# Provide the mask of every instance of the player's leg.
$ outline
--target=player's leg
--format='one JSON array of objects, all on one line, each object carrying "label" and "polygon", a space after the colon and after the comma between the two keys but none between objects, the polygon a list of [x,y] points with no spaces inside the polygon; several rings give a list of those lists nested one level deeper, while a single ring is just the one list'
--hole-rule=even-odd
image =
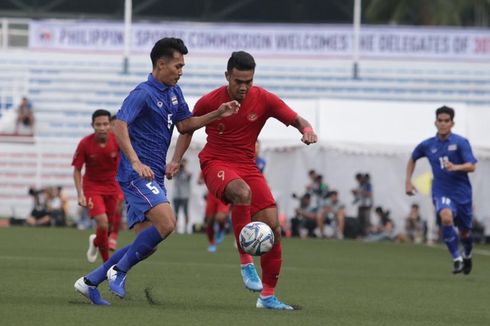
[{"label": "player's leg", "polygon": [[246,180],[252,190],[252,203],[251,208],[252,216],[252,220],[264,222],[270,226],[274,233],[274,244],[271,250],[267,253],[260,257],[262,272],[262,278],[263,288],[257,301],[256,307],[261,308],[284,310],[293,310],[293,307],[278,300],[275,294],[275,289],[278,281],[282,263],[281,227],[280,227],[277,208],[273,197],[263,175],[258,173],[257,174],[249,173]]},{"label": "player's leg", "polygon": [[[219,244],[223,242],[224,238],[226,220],[228,217],[229,208],[227,204],[221,203],[218,208],[218,210],[215,216],[215,224],[217,224],[216,240],[216,244]],[[220,206],[225,206],[223,207]]]},{"label": "player's leg", "polygon": [[454,225],[454,215],[455,209],[454,205],[451,200],[447,197],[439,197],[434,200],[437,211],[441,219],[442,229],[442,236],[445,243],[453,259],[454,268],[453,269],[453,273],[458,273],[462,272],[463,268],[463,259],[459,251],[458,247],[459,243],[458,234]]},{"label": "player's leg", "polygon": [[228,203],[232,203],[232,226],[236,241],[240,259],[241,271],[242,277],[246,287],[252,291],[260,291],[262,288],[262,284],[257,274],[253,261],[253,257],[245,253],[239,244],[239,235],[243,227],[251,221],[250,209],[251,197],[250,187],[242,180],[233,167],[223,162],[212,163],[202,167],[202,172],[205,182],[210,194],[212,194]]},{"label": "player's leg", "polygon": [[463,205],[458,205],[457,209],[458,213],[455,219],[455,223],[459,230],[460,239],[463,246],[463,273],[466,275],[472,272],[472,259],[473,239],[471,229],[472,231],[472,211],[473,209],[471,201],[470,203]]},{"label": "player's leg", "polygon": [[340,208],[336,213],[337,229],[337,233],[336,235],[337,239],[342,239],[344,238],[345,222],[345,210],[344,208]]},{"label": "player's leg", "polygon": [[192,233],[189,229],[188,227],[189,223],[189,208],[188,210],[189,203],[189,199],[187,198],[183,198],[182,201],[182,205],[184,216],[184,233]]},{"label": "player's leg", "polygon": [[95,222],[96,226],[96,233],[89,236],[89,247],[87,251],[87,260],[92,263],[96,261],[97,255],[97,250],[99,251],[104,262],[108,260],[109,256],[108,242],[109,224],[107,213],[107,209],[102,195],[94,194],[86,194],[87,202],[87,206],[89,210],[89,214]]},{"label": "player's leg", "polygon": [[121,225],[122,218],[122,214],[124,207],[124,197],[118,196],[115,211],[113,216],[112,223],[111,231],[109,237],[109,250],[114,251],[116,250],[118,237]]},{"label": "player's leg", "polygon": [[167,200],[165,190],[155,181],[149,182],[140,178],[132,181],[129,186],[122,186],[129,204],[128,215],[128,221],[132,227],[147,220],[151,221],[151,226],[142,228],[133,242],[129,247],[124,256],[112,267],[108,270],[107,275],[110,290],[115,294],[121,298],[125,296],[125,286],[126,274],[132,267],[152,254],[156,249],[157,245],[170,235],[175,230],[176,222],[175,215]]},{"label": "player's leg", "polygon": [[214,226],[217,203],[217,200],[215,196],[208,192],[206,199],[205,217],[206,225],[206,233],[208,240],[208,252],[212,253],[216,251],[215,233]]}]

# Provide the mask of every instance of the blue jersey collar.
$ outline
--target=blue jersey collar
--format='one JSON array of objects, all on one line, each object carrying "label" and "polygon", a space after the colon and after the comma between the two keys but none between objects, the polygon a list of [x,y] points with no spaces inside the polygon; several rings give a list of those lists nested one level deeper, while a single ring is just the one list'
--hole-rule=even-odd
[{"label": "blue jersey collar", "polygon": [[152,76],[152,73],[149,73],[148,78],[148,82],[153,86],[159,90],[163,91],[167,89],[169,87],[157,80]]},{"label": "blue jersey collar", "polygon": [[439,136],[437,132],[435,137],[438,142],[445,142],[453,140],[454,136],[452,135],[455,135],[451,132],[447,138],[448,139],[442,140]]}]

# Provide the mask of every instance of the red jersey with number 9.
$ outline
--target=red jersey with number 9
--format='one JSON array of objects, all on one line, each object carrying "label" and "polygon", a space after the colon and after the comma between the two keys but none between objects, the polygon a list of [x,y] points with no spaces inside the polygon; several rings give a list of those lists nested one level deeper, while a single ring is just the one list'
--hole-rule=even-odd
[{"label": "red jersey with number 9", "polygon": [[[284,123],[287,126],[295,121],[297,114],[278,97],[262,88],[253,85],[242,102],[238,113],[231,116],[219,119],[207,125],[205,129],[207,136],[207,142],[204,148],[199,155],[201,163],[211,160],[220,160],[245,164],[251,164],[255,165],[255,142],[266,121],[269,117],[273,117]],[[194,116],[200,116],[215,110],[223,103],[231,101],[226,86],[222,86],[199,99],[194,108],[193,113]]]},{"label": "red jersey with number 9", "polygon": [[115,178],[117,173],[119,158],[119,150],[116,142],[115,137],[112,133],[108,133],[106,145],[102,146],[95,140],[95,134],[88,135],[82,139],[79,143],[73,158],[72,164],[75,168],[80,169],[85,165],[85,171],[82,182],[83,190],[85,194],[116,194],[118,190],[118,185]]}]

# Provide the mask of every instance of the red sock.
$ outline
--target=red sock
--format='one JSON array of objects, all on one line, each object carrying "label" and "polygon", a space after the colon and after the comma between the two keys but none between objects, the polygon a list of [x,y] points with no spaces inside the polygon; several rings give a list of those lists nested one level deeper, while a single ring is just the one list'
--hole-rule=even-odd
[{"label": "red sock", "polygon": [[274,295],[274,290],[278,281],[279,276],[282,263],[282,249],[281,242],[277,241],[274,245],[270,252],[262,256],[261,257],[262,276],[263,288],[261,295],[266,296]]},{"label": "red sock", "polygon": [[209,244],[213,244],[215,243],[214,234],[214,226],[212,222],[208,220],[206,231],[209,243]]},{"label": "red sock", "polygon": [[239,241],[239,236],[241,231],[243,227],[251,221],[250,209],[250,205],[232,205],[232,225],[235,237],[236,242],[240,257],[240,264],[244,264],[253,263],[253,257],[245,253],[241,247]]},{"label": "red sock", "polygon": [[122,215],[121,213],[115,213],[113,217],[113,221],[112,225],[111,236],[112,239],[117,240],[120,227],[121,223]]},{"label": "red sock", "polygon": [[98,248],[102,258],[103,262],[106,262],[109,258],[108,237],[108,229],[106,228],[97,228],[96,231],[96,237],[94,241],[94,243]]}]

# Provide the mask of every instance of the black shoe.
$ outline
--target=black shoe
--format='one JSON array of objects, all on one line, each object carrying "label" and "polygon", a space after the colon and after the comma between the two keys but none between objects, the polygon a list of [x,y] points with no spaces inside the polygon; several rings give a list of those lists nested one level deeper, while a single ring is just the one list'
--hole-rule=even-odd
[{"label": "black shoe", "polygon": [[460,273],[462,272],[464,267],[463,266],[463,261],[459,260],[455,260],[457,261],[454,261],[454,265],[453,265],[454,267],[452,273],[455,274]]},{"label": "black shoe", "polygon": [[471,257],[469,258],[463,258],[463,273],[466,275],[470,274],[472,270],[472,259]]}]

